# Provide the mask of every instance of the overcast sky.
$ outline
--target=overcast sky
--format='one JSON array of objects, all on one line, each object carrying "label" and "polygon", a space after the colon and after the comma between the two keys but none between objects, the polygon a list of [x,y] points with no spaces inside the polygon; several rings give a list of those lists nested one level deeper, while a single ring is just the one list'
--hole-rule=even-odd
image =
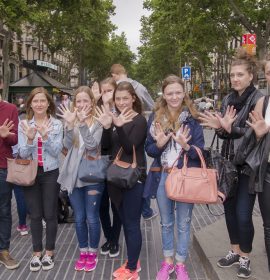
[{"label": "overcast sky", "polygon": [[127,38],[127,42],[133,52],[137,53],[136,49],[140,44],[140,31],[141,27],[140,23],[140,19],[142,15],[148,15],[149,13],[148,11],[143,9],[143,0],[113,0],[113,2],[116,7],[115,12],[115,16],[111,17],[112,22],[119,28],[115,32],[120,35],[123,32],[125,32]]}]

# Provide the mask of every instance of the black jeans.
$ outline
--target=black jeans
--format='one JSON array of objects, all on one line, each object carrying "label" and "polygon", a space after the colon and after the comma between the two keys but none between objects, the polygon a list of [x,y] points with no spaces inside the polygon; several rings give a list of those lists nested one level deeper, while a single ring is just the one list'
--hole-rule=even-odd
[{"label": "black jeans", "polygon": [[241,251],[245,253],[250,253],[252,250],[252,244],[254,236],[254,228],[252,218],[252,214],[254,206],[256,195],[254,194],[249,194],[248,190],[249,176],[242,174],[238,175],[239,180],[235,196],[229,199],[224,202],[225,215],[226,223],[228,231],[231,244],[235,245],[239,244]]},{"label": "black jeans", "polygon": [[270,272],[270,183],[264,181],[263,192],[258,194],[258,199],[261,213],[263,221],[264,232],[265,244],[268,260],[268,264],[269,270]]},{"label": "black jeans", "polygon": [[[107,186],[105,183],[105,187],[102,195],[100,209],[100,218],[104,235],[107,240],[108,241],[114,244],[118,245],[119,241],[119,238],[121,230],[121,225],[122,225],[118,210],[117,209],[110,199],[108,193]],[[111,206],[113,219],[111,222],[110,211],[110,204]]]},{"label": "black jeans", "polygon": [[7,169],[0,169],[0,251],[4,250],[8,250],[10,245],[11,231],[12,222],[11,209],[12,187],[6,180],[7,173]]},{"label": "black jeans", "polygon": [[142,243],[142,237],[140,225],[140,222],[142,207],[143,198],[142,198],[144,186],[142,183],[138,183],[131,189],[123,192],[123,200],[120,206],[119,211],[123,226],[125,239],[126,241],[128,259],[127,268],[131,270],[136,270],[137,264],[139,257],[141,249]]},{"label": "black jeans", "polygon": [[49,251],[54,250],[58,224],[57,216],[58,206],[58,198],[60,187],[57,180],[59,174],[59,170],[57,169],[48,172],[44,172],[42,167],[38,167],[38,172],[34,186],[24,188],[24,192],[27,208],[30,214],[31,223],[30,227],[31,227],[33,250],[35,252],[41,252],[43,248],[42,243],[42,232],[43,234],[42,217],[46,222],[46,244],[45,249]]}]

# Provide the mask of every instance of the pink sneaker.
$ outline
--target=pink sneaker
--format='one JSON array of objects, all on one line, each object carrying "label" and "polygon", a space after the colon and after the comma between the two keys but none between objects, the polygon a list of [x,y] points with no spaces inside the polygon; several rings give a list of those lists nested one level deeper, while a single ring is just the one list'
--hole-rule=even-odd
[{"label": "pink sneaker", "polygon": [[186,269],[186,266],[183,264],[179,264],[175,265],[175,272],[177,277],[176,280],[188,280],[190,279],[188,275],[188,273]]},{"label": "pink sneaker", "polygon": [[97,253],[90,253],[89,251],[88,256],[84,267],[84,271],[89,272],[89,271],[93,271],[96,267],[98,262]]},{"label": "pink sneaker", "polygon": [[28,234],[28,229],[27,225],[18,225],[16,230],[20,233],[21,236],[24,236]]},{"label": "pink sneaker", "polygon": [[86,252],[81,252],[80,255],[79,259],[76,261],[75,266],[75,270],[80,271],[84,270],[86,262],[88,255],[88,253]]},{"label": "pink sneaker", "polygon": [[156,280],[169,280],[170,276],[170,275],[174,270],[174,265],[172,264],[170,264],[164,261],[165,262],[162,262],[160,270],[159,269],[158,273],[156,277]]},{"label": "pink sneaker", "polygon": [[[119,275],[122,274],[123,271],[126,270],[127,261],[125,261],[125,263],[119,268],[113,272],[113,276],[117,278],[118,278]],[[140,260],[138,260],[137,265],[136,272],[140,272],[141,270]]]}]

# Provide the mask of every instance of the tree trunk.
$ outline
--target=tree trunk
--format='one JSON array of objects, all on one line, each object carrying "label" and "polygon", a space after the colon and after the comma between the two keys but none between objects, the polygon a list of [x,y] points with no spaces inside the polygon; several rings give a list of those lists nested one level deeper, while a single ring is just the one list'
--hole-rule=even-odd
[{"label": "tree trunk", "polygon": [[3,90],[2,97],[4,100],[8,100],[9,89],[10,79],[9,57],[10,51],[9,47],[10,45],[11,35],[11,31],[7,30],[2,30],[3,35],[4,33],[3,44],[3,60],[4,72],[3,79],[4,85]]}]

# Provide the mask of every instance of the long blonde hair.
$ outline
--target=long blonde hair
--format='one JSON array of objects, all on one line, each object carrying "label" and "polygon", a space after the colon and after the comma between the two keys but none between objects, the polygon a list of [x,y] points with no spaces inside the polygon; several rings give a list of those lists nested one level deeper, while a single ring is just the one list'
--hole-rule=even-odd
[{"label": "long blonde hair", "polygon": [[[197,119],[198,117],[198,112],[195,107],[192,101],[187,93],[185,93],[185,96],[183,102],[179,108],[176,114],[172,115],[168,108],[166,100],[165,100],[162,95],[156,102],[155,109],[154,108],[155,116],[155,122],[160,123],[161,126],[165,132],[170,131],[176,132],[179,128],[180,127],[179,116],[186,106],[193,117],[193,118]],[[181,78],[175,75],[169,75],[163,80],[162,87],[162,92],[164,95],[164,90],[168,85],[176,83],[180,84],[183,88],[185,91],[185,85]]]},{"label": "long blonde hair", "polygon": [[[76,108],[76,98],[78,94],[83,92],[87,93],[91,100],[92,106],[91,115],[89,116],[89,120],[87,123],[88,127],[89,127],[94,124],[95,120],[93,116],[95,115],[96,102],[95,101],[94,95],[90,87],[86,86],[81,86],[75,91],[73,105],[73,110],[75,106]],[[75,126],[75,128],[76,132],[74,134],[73,145],[78,148],[79,146],[79,134],[77,126]]]}]

